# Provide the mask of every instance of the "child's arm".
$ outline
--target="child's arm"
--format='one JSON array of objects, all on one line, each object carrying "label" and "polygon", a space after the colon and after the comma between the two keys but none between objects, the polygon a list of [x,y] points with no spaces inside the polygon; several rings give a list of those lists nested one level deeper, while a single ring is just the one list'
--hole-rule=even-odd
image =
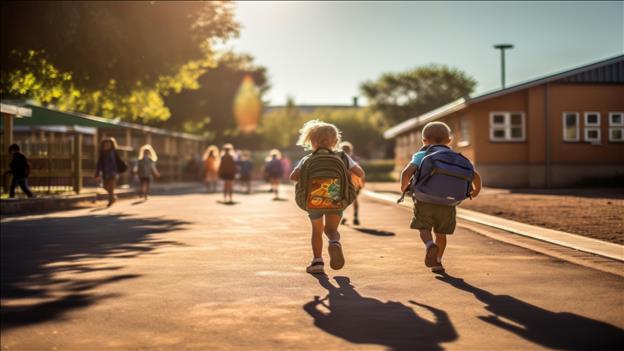
[{"label": "child's arm", "polygon": [[364,178],[365,176],[365,171],[357,164],[355,164],[349,171],[355,175],[361,178]]},{"label": "child's arm", "polygon": [[482,180],[480,175],[475,169],[474,173],[473,182],[473,189],[470,194],[471,198],[476,198],[480,192],[482,188]]},{"label": "child's arm", "polygon": [[161,175],[156,166],[155,163],[152,163],[152,171],[156,177],[160,178]]},{"label": "child's arm", "polygon": [[299,180],[301,171],[300,168],[295,168],[290,175],[290,180],[296,182]]},{"label": "child's arm", "polygon": [[404,168],[401,173],[400,181],[401,183],[401,192],[405,192],[407,189],[410,183],[410,179],[415,172],[417,171],[417,166],[412,163],[408,163]]}]

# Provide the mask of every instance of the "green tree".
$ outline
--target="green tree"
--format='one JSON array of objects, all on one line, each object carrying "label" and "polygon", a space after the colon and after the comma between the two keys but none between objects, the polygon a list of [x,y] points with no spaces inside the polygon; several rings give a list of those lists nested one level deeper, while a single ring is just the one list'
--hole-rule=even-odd
[{"label": "green tree", "polygon": [[209,133],[219,142],[234,137],[239,138],[233,113],[233,106],[236,95],[245,77],[250,76],[257,89],[261,100],[269,88],[266,68],[255,64],[250,55],[227,52],[222,54],[217,58],[215,67],[207,70],[198,78],[199,89],[193,90],[184,90],[176,94],[172,93],[165,97],[166,106],[171,110],[172,116],[165,124],[170,127],[194,133]]},{"label": "green tree", "polygon": [[371,107],[376,111],[380,111],[389,123],[395,124],[443,105],[461,97],[467,96],[475,89],[476,81],[461,70],[443,65],[433,64],[397,73],[386,73],[374,81],[367,81],[361,84],[361,90],[368,100]]},{"label": "green tree", "polygon": [[168,119],[171,114],[162,96],[200,87],[198,78],[216,64],[211,46],[217,41],[223,41],[238,35],[238,23],[234,21],[232,4],[224,2],[35,2],[10,2],[2,2],[2,27],[0,91],[4,97],[30,98],[42,104],[110,117],[120,117],[127,120],[147,122]]},{"label": "green tree", "polygon": [[273,110],[263,116],[260,132],[264,140],[265,144],[268,148],[279,148],[281,149],[292,148],[295,144],[299,130],[304,122],[304,117],[296,106],[293,99],[289,98],[285,107]]}]

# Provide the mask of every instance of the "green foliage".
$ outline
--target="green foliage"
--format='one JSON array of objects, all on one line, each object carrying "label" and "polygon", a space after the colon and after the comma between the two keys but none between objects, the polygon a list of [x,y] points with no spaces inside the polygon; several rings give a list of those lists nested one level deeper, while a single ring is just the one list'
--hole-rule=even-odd
[{"label": "green foliage", "polygon": [[295,144],[298,132],[304,122],[304,117],[294,104],[293,100],[289,98],[287,105],[283,108],[274,110],[264,115],[262,121],[260,132],[263,136],[265,142],[269,148],[278,148],[283,149],[292,147]]},{"label": "green foliage", "polygon": [[[188,90],[198,90],[201,86],[199,79],[218,64],[211,49],[213,43],[237,36],[239,25],[233,18],[233,5],[228,2],[47,2],[2,2],[2,63],[0,81],[0,92],[4,98],[26,98],[45,105],[53,105],[63,110],[73,110],[113,118],[150,123],[170,119],[171,112],[165,101],[165,96]],[[206,123],[204,114],[198,116],[194,123]]]},{"label": "green foliage", "polygon": [[376,160],[367,160],[362,162],[361,165],[366,173],[366,180],[369,182],[384,182],[397,181],[393,175],[395,164],[393,159],[378,159]]},{"label": "green foliage", "polygon": [[[215,66],[205,71],[198,79],[199,88],[194,90],[186,89],[174,94],[170,94],[165,97],[166,106],[172,111],[172,117],[167,122],[167,127],[179,129],[185,128],[188,132],[201,133],[210,130],[218,142],[231,141],[233,136],[239,137],[233,113],[233,104],[237,93],[245,77],[250,75],[256,87],[260,100],[269,88],[266,68],[255,64],[253,58],[249,55],[226,52],[219,55],[215,60]],[[193,125],[198,129],[192,130],[186,129]],[[206,120],[206,116],[210,116],[210,120]]]},{"label": "green foliage", "polygon": [[306,121],[317,119],[336,125],[342,133],[343,140],[350,141],[354,146],[356,154],[367,157],[384,152],[383,130],[385,126],[380,114],[368,108],[319,109],[307,114],[301,113],[295,106],[293,101],[289,100],[288,104],[283,108],[274,110],[266,114],[263,118],[261,131],[267,147],[288,148],[292,148],[295,144],[299,130]]},{"label": "green foliage", "polygon": [[477,83],[474,79],[458,69],[448,67],[444,65],[433,64],[398,73],[385,73],[375,81],[368,81],[361,84],[361,91],[367,98],[372,108],[376,111],[381,112],[389,123],[395,124],[443,105],[461,97],[468,96],[474,89]]},{"label": "green foliage", "polygon": [[1,3],[1,63],[3,73],[21,68],[22,62],[11,57],[12,52],[45,51],[48,58],[60,70],[73,73],[74,82],[79,86],[93,90],[105,89],[111,79],[117,81],[117,88],[124,94],[136,88],[136,82],[142,82],[144,86],[153,86],[159,82],[161,76],[175,76],[186,63],[212,56],[211,48],[215,43],[236,37],[239,33],[239,24],[235,21],[233,3],[229,2],[117,1],[7,1]]}]

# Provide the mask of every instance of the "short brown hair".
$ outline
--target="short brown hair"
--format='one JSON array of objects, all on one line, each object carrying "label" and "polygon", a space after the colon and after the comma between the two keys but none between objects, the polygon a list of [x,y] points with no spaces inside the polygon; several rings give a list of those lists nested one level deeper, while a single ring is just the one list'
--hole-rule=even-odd
[{"label": "short brown hair", "polygon": [[422,138],[427,140],[433,143],[443,143],[451,138],[451,130],[449,126],[445,123],[441,122],[430,122],[425,125],[422,131]]}]

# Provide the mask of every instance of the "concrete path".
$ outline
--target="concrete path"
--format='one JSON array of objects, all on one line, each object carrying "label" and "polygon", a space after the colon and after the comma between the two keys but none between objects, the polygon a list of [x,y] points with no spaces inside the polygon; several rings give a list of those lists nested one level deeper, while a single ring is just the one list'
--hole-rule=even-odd
[{"label": "concrete path", "polygon": [[409,212],[390,205],[363,200],[361,229],[343,225],[342,233],[347,265],[340,271],[330,271],[327,276],[314,277],[303,272],[310,258],[308,220],[292,201],[270,201],[270,193],[237,197],[238,205],[217,204],[218,195],[190,194],[156,196],[144,203],[132,200],[121,201],[111,208],[82,209],[39,216],[5,218],[1,224],[1,349],[6,350],[47,349],[70,350],[150,349],[159,350],[495,350],[568,349],[605,350],[624,346],[624,279],[493,240],[460,228],[450,240],[445,263],[449,276],[434,276],[422,263],[423,250],[416,233],[408,229]]}]

